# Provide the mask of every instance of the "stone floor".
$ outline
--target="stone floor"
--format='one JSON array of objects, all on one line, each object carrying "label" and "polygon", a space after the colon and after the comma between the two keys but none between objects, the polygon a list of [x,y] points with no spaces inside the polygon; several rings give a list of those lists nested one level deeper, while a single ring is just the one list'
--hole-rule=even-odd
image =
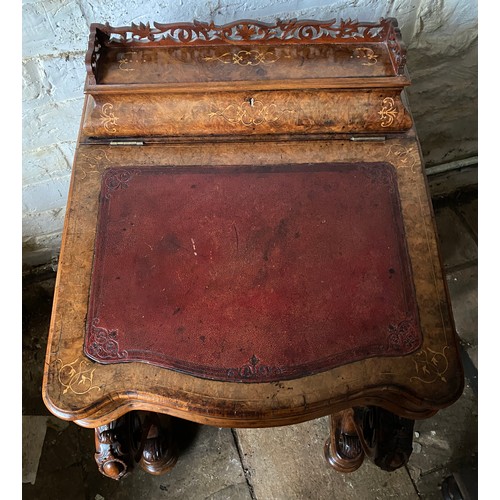
[{"label": "stone floor", "polygon": [[433,199],[442,253],[457,329],[460,336],[467,379],[463,395],[455,404],[427,420],[416,422],[412,455],[407,466],[393,473],[385,473],[366,461],[358,471],[348,475],[340,474],[328,467],[323,457],[323,445],[328,433],[327,418],[282,428],[230,430],[179,422],[177,432],[182,438],[181,454],[175,469],[163,476],[151,476],[138,469],[119,483],[98,474],[93,457],[93,431],[53,418],[45,408],[41,398],[41,381],[55,276],[27,277],[23,284],[23,498],[46,500],[156,499],[209,500],[376,499],[441,499],[443,481],[451,476],[469,492],[468,498],[477,498],[477,407],[477,348],[478,210],[477,189],[470,189]]}]

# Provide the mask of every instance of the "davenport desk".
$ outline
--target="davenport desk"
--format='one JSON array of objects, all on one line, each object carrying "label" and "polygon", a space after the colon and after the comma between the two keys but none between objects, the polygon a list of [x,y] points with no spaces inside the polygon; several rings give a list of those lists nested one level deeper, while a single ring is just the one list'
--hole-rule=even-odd
[{"label": "davenport desk", "polygon": [[72,174],[44,373],[43,398],[48,408],[58,417],[95,430],[97,465],[103,474],[119,480],[137,463],[152,474],[164,473],[176,463],[175,438],[169,430],[174,417],[222,427],[261,427],[286,425],[331,415],[331,426],[324,452],[329,463],[340,472],[355,471],[366,456],[387,471],[403,466],[410,457],[414,419],[428,418],[457,399],[463,390],[463,375],[438,252],[434,223],[418,142],[403,90],[409,84],[404,47],[394,18],[374,23],[294,20],[272,24],[243,20],[223,26],[205,23],[120,27],[92,24],[86,63],[85,103]]}]

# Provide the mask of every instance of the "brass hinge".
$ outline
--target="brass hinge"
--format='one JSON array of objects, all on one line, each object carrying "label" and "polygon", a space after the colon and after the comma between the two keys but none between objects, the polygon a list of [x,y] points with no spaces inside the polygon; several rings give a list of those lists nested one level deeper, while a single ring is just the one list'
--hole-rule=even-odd
[{"label": "brass hinge", "polygon": [[112,141],[108,144],[111,146],[143,146],[145,142],[141,141]]},{"label": "brass hinge", "polygon": [[386,136],[352,136],[351,135],[350,140],[356,142],[382,142],[386,140]]}]

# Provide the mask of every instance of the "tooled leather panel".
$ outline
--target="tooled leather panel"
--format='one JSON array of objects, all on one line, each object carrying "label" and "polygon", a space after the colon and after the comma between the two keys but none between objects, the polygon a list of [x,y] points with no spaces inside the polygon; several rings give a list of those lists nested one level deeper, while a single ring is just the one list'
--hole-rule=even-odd
[{"label": "tooled leather panel", "polygon": [[103,175],[84,349],[87,356],[101,363],[141,361],[204,378],[235,382],[264,382],[297,378],[369,357],[406,355],[420,347],[422,341],[409,259],[406,247],[395,169],[388,163],[340,163],[254,167],[165,167],[108,169]]}]

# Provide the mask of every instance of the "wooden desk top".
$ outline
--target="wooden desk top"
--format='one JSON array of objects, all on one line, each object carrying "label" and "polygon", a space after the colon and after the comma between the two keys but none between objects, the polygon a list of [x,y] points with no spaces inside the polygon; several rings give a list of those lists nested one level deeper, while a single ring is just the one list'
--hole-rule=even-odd
[{"label": "wooden desk top", "polygon": [[[463,377],[438,254],[434,225],[416,137],[404,137],[373,143],[337,140],[219,143],[134,146],[79,146],[76,155],[58,273],[42,395],[51,411],[62,418],[76,421],[83,426],[95,427],[116,418],[131,409],[150,409],[199,422],[222,426],[260,427],[294,423],[328,414],[353,405],[377,404],[397,413],[414,418],[426,417],[456,400],[462,392]],[[406,355],[363,359],[319,373],[291,380],[249,384],[208,380],[142,363],[102,365],[89,359],[83,352],[101,180],[106,168],[133,165],[137,168],[167,165],[279,165],[289,163],[363,162],[371,160],[386,161],[395,167],[423,340],[420,349]]]},{"label": "wooden desk top", "polygon": [[[407,418],[425,418],[454,402],[462,392],[464,380],[436,240],[432,211],[415,131],[401,92],[409,82],[405,67],[405,53],[395,19],[378,23],[293,21],[270,25],[245,20],[221,27],[201,23],[111,28],[105,25],[92,25],[87,62],[86,98],[73,170],[61,249],[43,383],[43,400],[55,415],[91,428],[103,425],[134,409],[156,411],[210,425],[237,427],[261,427],[297,423],[359,405],[377,405]],[[130,280],[123,289],[110,283],[109,266],[100,270],[104,295],[92,288],[93,261],[101,259],[103,234],[116,239],[111,268],[134,265],[134,270],[118,269],[120,279],[146,275],[136,253],[124,252],[113,222],[97,239],[97,234],[110,220],[98,220],[101,185],[121,189],[128,171],[147,184],[130,182],[127,202],[115,206],[116,192],[107,200],[114,221],[128,221],[137,212],[147,227],[147,205],[133,204],[134,186],[144,190],[141,201],[154,204],[154,190],[181,205],[191,189],[180,183],[176,194],[148,182],[148,172],[184,172],[192,185],[202,185],[213,209],[218,208],[214,185],[199,177],[215,168],[226,194],[240,189],[231,176],[240,165],[268,175],[269,183],[252,178],[258,201],[274,220],[259,225],[255,248],[269,260],[286,247],[273,244],[267,226],[285,240],[305,231],[314,248],[299,238],[285,246],[297,252],[282,261],[295,265],[291,277],[299,286],[290,287],[285,276],[268,269],[271,287],[287,289],[286,298],[268,288],[260,298],[245,288],[245,269],[258,276],[255,255],[248,266],[237,267],[239,293],[230,300],[247,295],[246,307],[230,311],[244,350],[217,361],[217,328],[229,336],[229,319],[214,318],[208,328],[166,361],[170,348],[153,333],[163,317],[146,300],[142,305],[156,321],[155,325],[137,322],[138,294],[126,306],[128,289],[138,291]],[[176,249],[176,240],[198,263],[220,247],[198,228],[203,222],[196,218],[175,238],[167,238],[166,251]],[[353,246],[343,237],[363,228],[357,249],[375,266],[364,266],[363,255],[339,262],[325,229],[330,219],[336,220],[330,229],[344,251]],[[138,324],[147,329],[152,350],[167,356],[117,363],[132,352],[138,337],[125,332]],[[193,333],[196,313],[175,326],[179,309],[192,305],[170,290],[173,310],[166,309],[174,334]],[[313,328],[315,342],[303,356],[286,350],[285,329],[298,336]],[[276,345],[258,348],[250,329],[286,324]],[[315,263],[301,278],[299,257],[301,252],[319,259],[317,251],[323,249],[326,278],[336,284],[320,294],[322,263]],[[311,184],[327,186],[340,171],[364,173],[357,182],[334,179],[342,187],[335,198]],[[242,219],[263,215],[249,200],[241,206],[233,203],[227,210]],[[301,172],[297,185],[271,175],[292,164]],[[169,235],[182,228],[170,206],[154,209],[169,220]],[[283,224],[291,206],[303,224],[287,231]],[[332,342],[329,335],[336,325],[347,331],[351,315],[353,331]],[[199,295],[203,274],[184,268]],[[251,323],[251,299],[264,314],[260,324]],[[210,346],[211,362],[199,354],[203,336]],[[222,299],[216,292],[205,305],[204,315]],[[300,308],[287,310],[291,292],[296,294]],[[234,266],[239,260],[227,253],[222,267]],[[320,217],[327,222],[313,232],[311,218]],[[249,244],[249,230],[236,240],[236,246]],[[236,224],[228,220],[224,228],[213,226],[211,230],[233,231]],[[147,238],[165,237],[145,226]],[[381,212],[363,218],[378,202]],[[365,235],[384,238],[371,246]],[[174,279],[167,265],[161,279]],[[363,288],[363,278],[371,273],[370,286]],[[335,268],[347,275],[335,282]],[[200,205],[196,216],[211,210]],[[277,372],[262,370],[261,366],[280,368]],[[278,184],[284,186],[279,194],[271,192]],[[329,302],[340,306],[330,314]],[[303,202],[302,213],[292,202]],[[254,371],[262,376],[247,379]],[[351,270],[355,280],[345,278]],[[89,334],[84,352],[86,328]]]}]

